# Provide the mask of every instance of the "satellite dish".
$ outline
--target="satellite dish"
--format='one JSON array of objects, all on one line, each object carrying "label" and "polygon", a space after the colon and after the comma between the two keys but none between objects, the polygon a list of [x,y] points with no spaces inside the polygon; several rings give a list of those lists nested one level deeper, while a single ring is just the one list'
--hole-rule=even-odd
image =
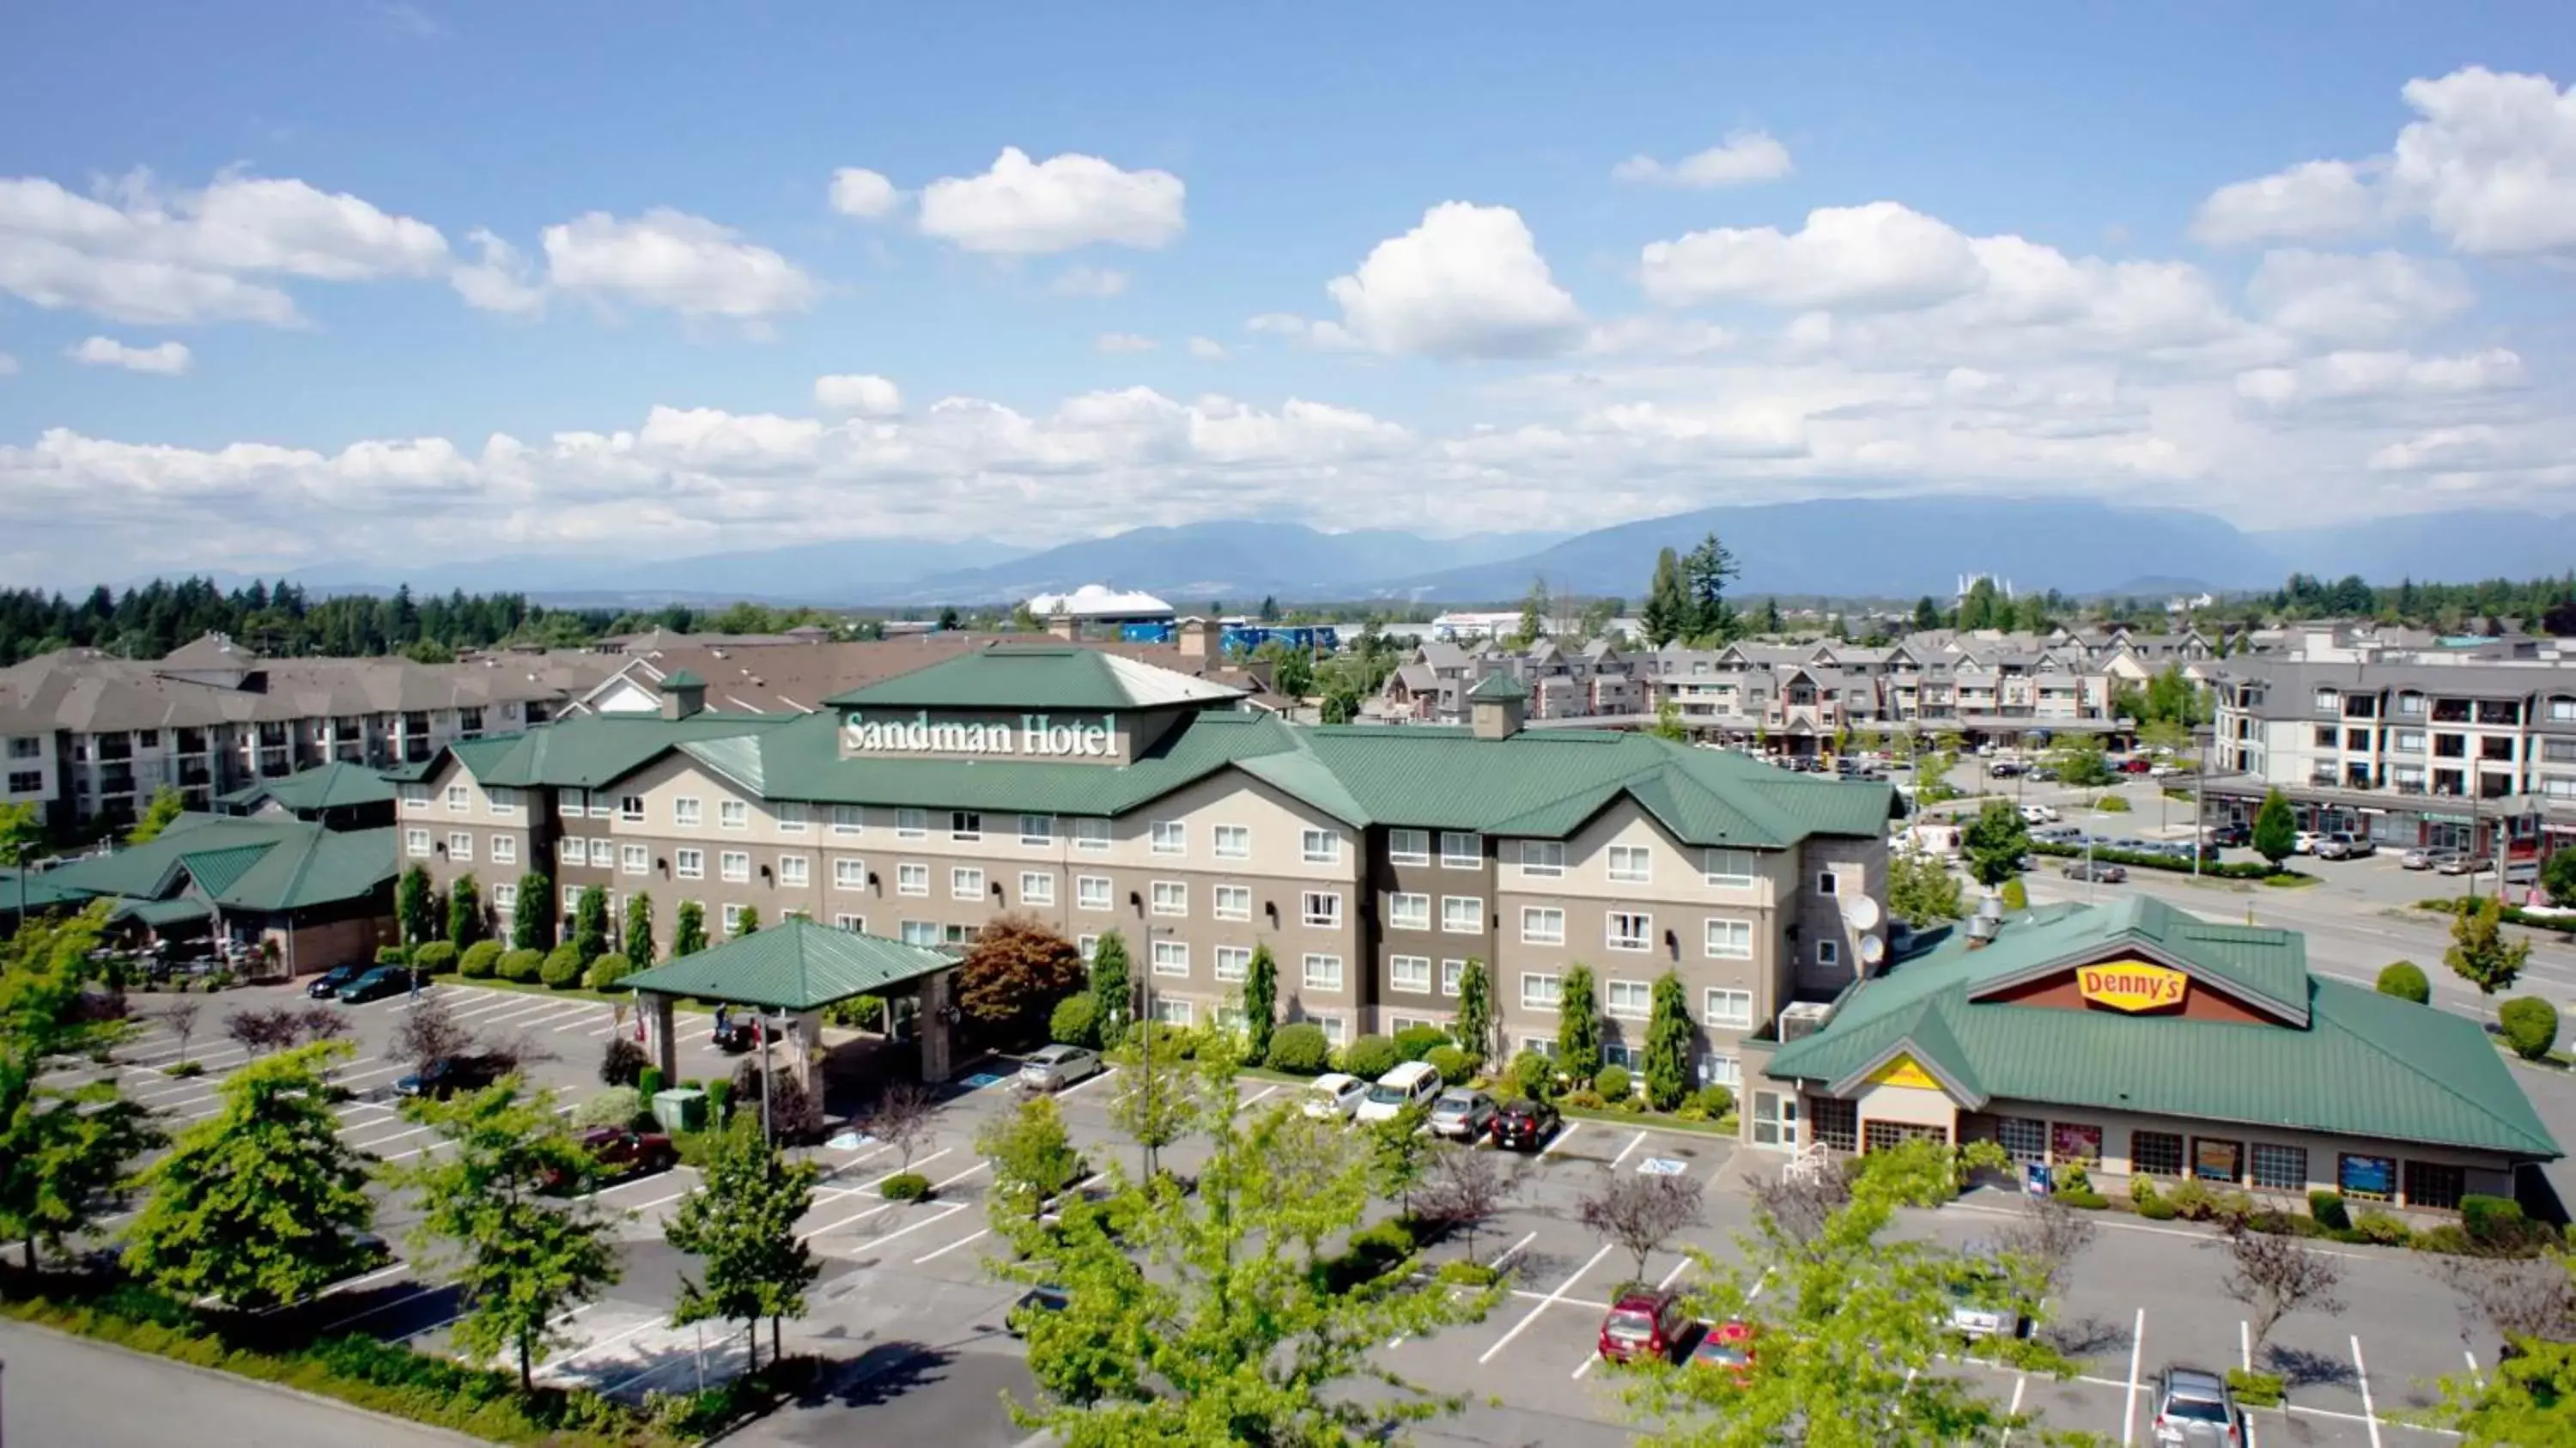
[{"label": "satellite dish", "polygon": [[1873,930],[1879,923],[1881,918],[1881,907],[1875,898],[1867,895],[1849,896],[1843,910],[1847,919],[1856,929],[1863,931]]},{"label": "satellite dish", "polygon": [[1868,935],[1861,940],[1859,948],[1860,956],[1865,965],[1876,966],[1886,958],[1887,946],[1882,936]]}]

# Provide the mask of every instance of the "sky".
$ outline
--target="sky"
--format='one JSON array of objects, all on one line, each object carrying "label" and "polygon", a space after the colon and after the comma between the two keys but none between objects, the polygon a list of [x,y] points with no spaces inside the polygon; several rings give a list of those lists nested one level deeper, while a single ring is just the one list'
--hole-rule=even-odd
[{"label": "sky", "polygon": [[1055,543],[1141,525],[1248,517],[1423,533],[1576,529],[1725,503],[1925,494],[2048,495],[2205,510],[2262,530],[2467,508],[2576,510],[2576,31],[2557,4],[1978,5],[1059,4],[130,3],[30,1],[0,30],[0,584],[83,585],[193,568],[248,572],[521,554],[650,559],[851,537]]}]

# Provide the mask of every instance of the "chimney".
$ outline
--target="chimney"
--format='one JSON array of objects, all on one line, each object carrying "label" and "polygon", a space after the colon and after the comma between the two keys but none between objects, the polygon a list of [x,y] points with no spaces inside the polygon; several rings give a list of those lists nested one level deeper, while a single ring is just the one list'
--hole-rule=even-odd
[{"label": "chimney", "polygon": [[1502,740],[1521,732],[1525,721],[1528,689],[1507,673],[1494,673],[1467,691],[1472,734],[1478,740]]},{"label": "chimney", "polygon": [[1204,658],[1215,652],[1212,645],[1217,635],[1219,626],[1214,620],[1193,617],[1180,620],[1177,627],[1179,653],[1185,657]]},{"label": "chimney", "polygon": [[684,669],[665,677],[661,682],[661,717],[668,720],[684,719],[703,712],[706,682],[690,671]]},{"label": "chimney", "polygon": [[1066,640],[1074,640],[1077,635],[1076,619],[1068,612],[1060,611],[1051,615],[1046,622],[1047,633],[1056,638]]}]

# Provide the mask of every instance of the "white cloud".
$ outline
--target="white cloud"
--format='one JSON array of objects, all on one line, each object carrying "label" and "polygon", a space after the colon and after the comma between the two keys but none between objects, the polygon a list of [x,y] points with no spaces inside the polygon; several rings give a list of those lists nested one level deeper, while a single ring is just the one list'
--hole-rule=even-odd
[{"label": "white cloud", "polygon": [[607,302],[626,301],[666,308],[685,316],[727,318],[751,323],[808,307],[820,291],[813,279],[776,251],[741,240],[738,232],[706,219],[661,208],[630,220],[595,211],[568,223],[547,227],[542,238],[550,285],[558,290],[582,293]]},{"label": "white cloud", "polygon": [[1228,358],[1228,349],[1218,341],[1202,336],[1193,336],[1188,339],[1187,350],[1194,359],[1205,361],[1219,361]]},{"label": "white cloud", "polygon": [[2233,244],[2266,239],[2324,239],[2357,233],[2376,225],[2382,211],[2361,167],[2341,161],[2310,161],[2269,176],[2221,187],[2201,204],[2192,222],[2192,235],[2215,244]]},{"label": "white cloud", "polygon": [[1763,130],[1730,131],[1721,144],[1669,165],[1641,154],[1615,166],[1611,175],[1619,181],[1693,188],[1709,188],[1765,181],[1789,175],[1794,168],[1787,148]]},{"label": "white cloud", "polygon": [[2387,251],[2357,256],[2292,249],[2267,252],[2247,286],[2247,297],[2264,321],[2298,337],[2342,345],[2402,339],[2447,320],[2472,306],[2476,298],[2453,263],[2423,261]]},{"label": "white cloud", "polygon": [[1379,243],[1353,274],[1334,279],[1326,289],[1343,311],[1339,329],[1355,342],[1381,352],[1476,357],[1534,356],[1561,351],[1575,340],[1584,318],[1573,297],[1554,281],[1528,227],[1514,209],[1448,202],[1432,207],[1414,229]]},{"label": "white cloud", "polygon": [[1100,334],[1095,341],[1095,346],[1100,352],[1112,354],[1137,353],[1155,350],[1159,344],[1151,337],[1128,333],[1109,332]]},{"label": "white cloud", "polygon": [[2366,465],[2374,472],[2437,472],[2490,469],[2518,465],[2528,460],[2498,428],[2484,423],[2434,429],[2385,446],[2371,454]]},{"label": "white cloud", "polygon": [[2495,348],[2469,354],[2421,357],[2402,351],[2340,351],[2304,360],[2295,365],[2251,370],[2238,374],[2234,386],[2239,397],[2277,410],[2318,402],[2417,397],[2448,397],[2516,389],[2525,383],[2523,358],[2509,349]]},{"label": "white cloud", "polygon": [[829,410],[873,417],[891,416],[902,412],[901,394],[895,383],[881,376],[865,374],[824,375],[816,380],[813,391],[817,404]]},{"label": "white cloud", "polygon": [[902,205],[902,196],[887,177],[875,171],[859,168],[842,168],[835,171],[829,189],[829,201],[834,210],[844,215],[867,221],[880,220],[893,214]]},{"label": "white cloud", "polygon": [[1127,289],[1130,279],[1128,274],[1116,270],[1077,265],[1058,275],[1052,283],[1052,290],[1061,295],[1091,298],[1104,298],[1119,295]]},{"label": "white cloud", "polygon": [[174,341],[166,341],[150,347],[130,346],[102,336],[93,336],[66,350],[66,356],[85,365],[115,367],[136,372],[163,375],[180,375],[189,371],[193,360],[189,347]]},{"label": "white cloud", "polygon": [[1016,147],[1005,148],[988,171],[977,176],[941,178],[922,189],[919,206],[921,231],[970,251],[1000,254],[1049,254],[1100,243],[1156,250],[1178,237],[1185,227],[1185,187],[1178,177],[1160,170],[1126,171],[1098,157],[1068,153],[1037,163]]},{"label": "white cloud", "polygon": [[473,264],[459,264],[449,275],[450,284],[465,301],[474,308],[520,315],[534,315],[545,307],[545,291],[534,279],[526,259],[506,241],[488,230],[478,229],[468,235],[480,258]]},{"label": "white cloud", "polygon": [[1589,328],[1579,351],[1590,356],[1650,355],[1668,357],[1693,357],[1735,346],[1740,339],[1733,331],[1715,324],[1662,315],[1644,315],[1607,321]]},{"label": "white cloud", "polygon": [[1722,228],[1688,234],[1674,241],[1649,243],[1642,252],[1641,281],[1650,298],[1670,306],[1736,299],[1781,307],[1865,311],[1925,307],[1978,288],[1984,274],[1969,238],[1940,221],[1891,201],[1815,210],[1800,231],[1787,235],[1774,228]]}]

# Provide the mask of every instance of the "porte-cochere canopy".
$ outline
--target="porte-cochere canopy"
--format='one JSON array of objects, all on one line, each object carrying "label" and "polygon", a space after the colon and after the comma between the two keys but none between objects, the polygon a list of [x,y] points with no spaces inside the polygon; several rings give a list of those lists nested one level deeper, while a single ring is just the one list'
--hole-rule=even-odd
[{"label": "porte-cochere canopy", "polygon": [[885,994],[955,967],[958,959],[944,951],[815,924],[798,916],[778,924],[623,978],[618,985],[637,991],[787,1012],[813,1011],[861,994]]}]

